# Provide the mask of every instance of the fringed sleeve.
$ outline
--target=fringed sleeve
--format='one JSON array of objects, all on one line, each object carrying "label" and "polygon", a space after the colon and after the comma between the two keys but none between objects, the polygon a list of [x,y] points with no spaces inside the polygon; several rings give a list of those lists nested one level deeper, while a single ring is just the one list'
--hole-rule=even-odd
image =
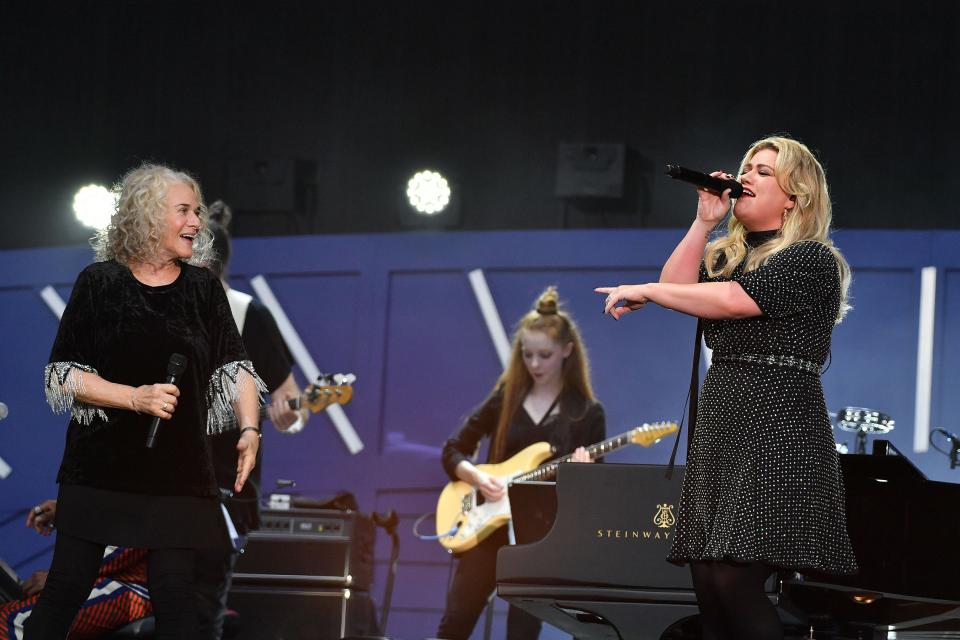
[{"label": "fringed sleeve", "polygon": [[238,426],[232,404],[237,401],[246,385],[254,384],[262,405],[262,394],[268,392],[263,382],[254,369],[251,360],[241,360],[227,363],[214,371],[209,382],[206,395],[207,405],[207,431],[208,435],[218,434]]},{"label": "fringed sleeve", "polygon": [[44,387],[47,401],[55,413],[63,413],[69,410],[76,421],[84,425],[90,425],[96,416],[105,422],[109,419],[101,407],[77,400],[76,396],[83,392],[83,379],[79,372],[86,372],[98,375],[93,367],[75,362],[51,362],[45,367],[44,376]]},{"label": "fringed sleeve", "polygon": [[95,293],[96,285],[88,267],[79,274],[72,289],[70,297],[59,323],[57,335],[44,371],[44,388],[47,400],[54,412],[61,413],[69,411],[78,423],[89,426],[98,418],[104,422],[108,421],[107,413],[101,407],[77,400],[76,396],[83,393],[83,372],[98,375],[99,362],[96,341],[97,326],[96,317]]}]

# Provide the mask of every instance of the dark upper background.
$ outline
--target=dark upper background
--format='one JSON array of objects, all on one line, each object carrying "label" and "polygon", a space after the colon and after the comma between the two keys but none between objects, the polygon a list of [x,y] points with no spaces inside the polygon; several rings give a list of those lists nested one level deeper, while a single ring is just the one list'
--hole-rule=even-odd
[{"label": "dark upper background", "polygon": [[[756,1],[696,2],[396,1],[282,2],[241,9],[233,2],[125,2],[27,3],[0,12],[0,163],[0,249],[81,242],[90,234],[73,220],[70,204],[75,189],[89,182],[111,183],[126,169],[146,159],[172,163],[198,175],[208,201],[221,196],[236,205],[236,235],[399,231],[404,229],[401,199],[404,180],[418,168],[433,167],[445,172],[457,186],[460,230],[603,226],[684,227],[694,212],[694,193],[662,176],[664,162],[733,171],[748,143],[771,132],[788,132],[817,149],[829,173],[837,227],[937,228],[958,227],[953,175],[957,143],[960,11],[956,2]],[[558,143],[625,143],[630,150],[627,183],[632,196],[616,202],[563,202],[554,196]],[[250,188],[257,181],[275,181],[277,186]],[[268,173],[252,179],[255,165]]]}]

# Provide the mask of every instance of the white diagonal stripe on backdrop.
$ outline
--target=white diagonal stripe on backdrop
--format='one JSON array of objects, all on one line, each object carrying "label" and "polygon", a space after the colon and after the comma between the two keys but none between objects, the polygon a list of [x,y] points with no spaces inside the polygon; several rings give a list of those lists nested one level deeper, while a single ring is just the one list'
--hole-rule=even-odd
[{"label": "white diagonal stripe on backdrop", "polygon": [[[315,381],[321,373],[295,329],[277,300],[265,279],[262,275],[258,275],[250,280],[250,284],[263,304],[270,310],[287,345],[297,363],[309,381]],[[364,448],[362,441],[340,405],[332,404],[325,410],[351,454],[356,454]]]},{"label": "white diagonal stripe on backdrop", "polygon": [[52,286],[48,285],[40,291],[40,296],[59,320],[64,312],[66,304],[57,292]]},{"label": "white diagonal stripe on backdrop", "polygon": [[504,369],[507,367],[510,355],[510,343],[488,286],[482,269],[475,269],[467,274],[482,315],[496,351]]},{"label": "white diagonal stripe on backdrop", "polygon": [[937,268],[932,266],[921,268],[921,288],[919,306],[919,323],[917,357],[917,368],[913,450],[918,453],[927,452],[929,445],[930,419],[933,371],[933,355],[935,331],[936,293]]}]

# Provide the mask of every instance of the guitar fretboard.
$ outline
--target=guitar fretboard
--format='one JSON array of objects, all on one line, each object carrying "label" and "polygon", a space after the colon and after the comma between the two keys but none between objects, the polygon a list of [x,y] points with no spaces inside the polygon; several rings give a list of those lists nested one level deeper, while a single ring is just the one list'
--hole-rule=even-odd
[{"label": "guitar fretboard", "polygon": [[[592,461],[604,456],[611,452],[629,444],[633,441],[631,437],[635,430],[631,430],[585,448]],[[571,460],[573,454],[569,454],[551,461],[531,471],[519,475],[513,478],[513,482],[542,480],[546,480],[555,476],[559,464]]]},{"label": "guitar fretboard", "polygon": [[[287,404],[290,410],[299,411],[301,407],[301,397],[298,397],[287,400]],[[260,423],[268,418],[267,405],[261,405],[259,409],[259,417]]]}]

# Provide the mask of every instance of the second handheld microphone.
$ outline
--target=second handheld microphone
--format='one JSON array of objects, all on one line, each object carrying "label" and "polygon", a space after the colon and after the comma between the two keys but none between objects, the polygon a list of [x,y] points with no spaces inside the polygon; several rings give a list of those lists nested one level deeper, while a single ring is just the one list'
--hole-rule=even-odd
[{"label": "second handheld microphone", "polygon": [[[170,356],[167,367],[167,375],[166,384],[174,384],[185,369],[187,362],[187,358],[181,354],[175,353]],[[153,448],[156,442],[160,419],[160,416],[155,416],[151,422],[146,442],[147,448]]]},{"label": "second handheld microphone", "polygon": [[743,186],[738,182],[734,180],[729,180],[713,176],[676,165],[668,164],[666,167],[666,174],[672,178],[690,183],[703,188],[718,195],[722,194],[724,190],[730,189],[730,198],[738,198],[743,194],[744,190]]}]

